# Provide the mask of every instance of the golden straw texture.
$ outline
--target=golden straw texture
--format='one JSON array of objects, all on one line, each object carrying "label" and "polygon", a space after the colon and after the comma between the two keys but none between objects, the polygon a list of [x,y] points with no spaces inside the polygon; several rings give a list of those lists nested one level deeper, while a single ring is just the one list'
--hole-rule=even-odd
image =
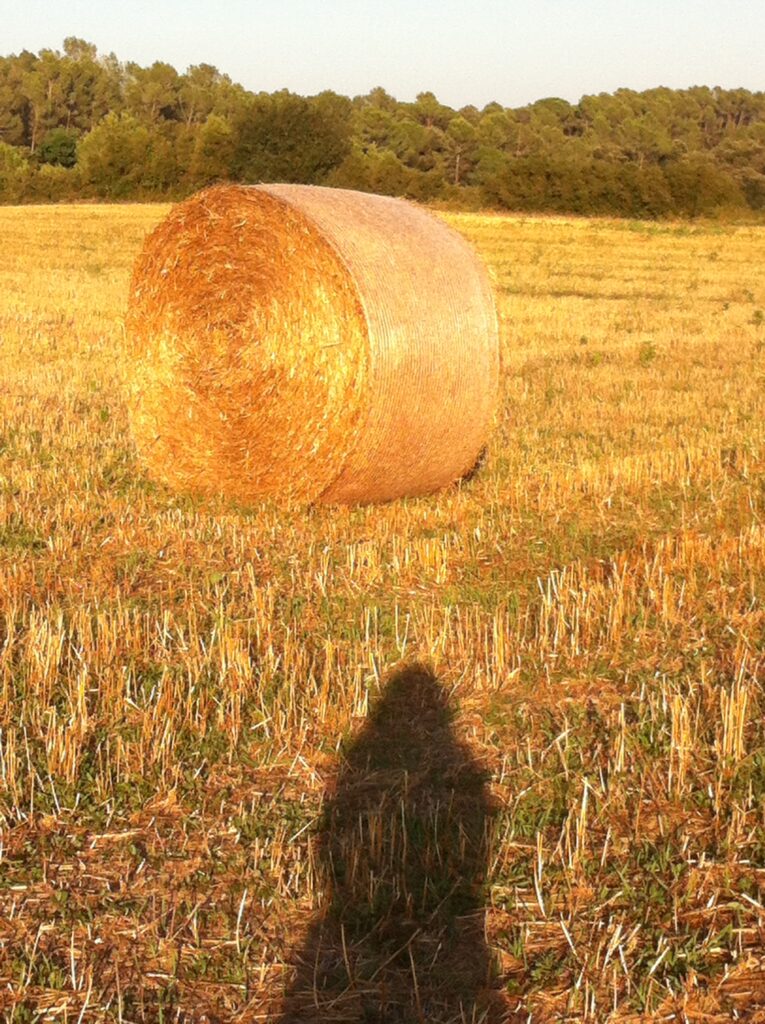
[{"label": "golden straw texture", "polygon": [[149,237],[134,272],[126,327],[133,358],[129,385],[131,421],[136,442],[153,474],[174,486],[206,494],[224,493],[245,502],[268,496],[334,503],[370,502],[432,492],[469,471],[486,441],[498,385],[498,345],[496,315],[486,272],[466,241],[436,218],[403,200],[308,185],[215,186],[178,205]]}]

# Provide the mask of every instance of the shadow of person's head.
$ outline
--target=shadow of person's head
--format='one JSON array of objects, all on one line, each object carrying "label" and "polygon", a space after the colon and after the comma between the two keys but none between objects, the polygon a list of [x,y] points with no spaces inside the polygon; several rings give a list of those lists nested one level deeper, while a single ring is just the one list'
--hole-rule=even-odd
[{"label": "shadow of person's head", "polygon": [[489,1019],[490,959],[484,936],[483,900],[487,867],[488,802],[484,775],[464,741],[454,734],[452,705],[443,686],[427,668],[414,664],[396,673],[387,683],[364,725],[346,749],[338,775],[328,794],[314,851],[324,907],[296,961],[297,974],[286,1000],[282,1021],[438,1022]]}]

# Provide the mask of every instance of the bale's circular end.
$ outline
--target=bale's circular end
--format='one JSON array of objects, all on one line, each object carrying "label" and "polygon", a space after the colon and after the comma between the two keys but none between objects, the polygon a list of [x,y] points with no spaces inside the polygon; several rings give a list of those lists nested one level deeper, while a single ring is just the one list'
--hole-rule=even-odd
[{"label": "bale's circular end", "polygon": [[485,272],[466,242],[437,219],[403,201],[345,191],[301,186],[223,186],[209,189],[178,205],[149,237],[134,270],[126,326],[132,361],[129,401],[132,428],[138,446],[152,473],[174,487],[206,494],[225,494],[246,503],[267,496],[329,502],[365,502],[430,492],[464,475],[485,443],[497,390],[498,350],[496,316]]},{"label": "bale's circular end", "polygon": [[134,272],[127,325],[134,359],[131,387],[131,422],[138,445],[152,472],[174,486],[206,494],[223,493],[244,501],[274,493],[312,500],[336,477],[359,429],[368,346],[363,315],[353,283],[334,250],[306,218],[285,203],[257,189],[222,187],[206,191],[177,206],[150,236]]}]

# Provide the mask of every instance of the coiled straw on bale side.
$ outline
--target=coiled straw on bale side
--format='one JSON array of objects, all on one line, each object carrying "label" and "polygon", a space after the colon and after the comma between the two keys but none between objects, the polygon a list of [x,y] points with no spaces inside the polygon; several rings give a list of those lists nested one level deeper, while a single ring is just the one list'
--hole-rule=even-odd
[{"label": "coiled straw on bale side", "polygon": [[131,424],[137,443],[153,474],[176,487],[208,494],[223,493],[245,502],[267,495],[332,503],[370,502],[432,492],[467,473],[485,443],[498,387],[498,346],[496,316],[486,272],[466,242],[438,219],[402,200],[310,186],[215,186],[178,205],[149,237],[133,274],[127,324],[132,360],[130,395]]}]

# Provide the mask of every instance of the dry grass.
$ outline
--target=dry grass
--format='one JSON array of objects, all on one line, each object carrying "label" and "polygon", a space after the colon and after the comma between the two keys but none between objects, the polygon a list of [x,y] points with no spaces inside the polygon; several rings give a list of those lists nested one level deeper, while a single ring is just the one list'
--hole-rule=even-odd
[{"label": "dry grass", "polygon": [[[473,481],[441,496],[358,510],[245,508],[175,497],[145,479],[128,439],[120,378],[125,373],[122,320],[131,260],[164,207],[3,209],[0,308],[0,1012],[10,1021],[273,1020],[283,992],[297,1000],[303,963],[324,920],[337,996],[309,1010],[317,1020],[358,1020],[381,977],[389,978],[390,1020],[607,1020],[765,1020],[765,746],[762,681],[765,580],[765,306],[763,229],[460,216],[449,219],[477,243],[495,273],[503,321],[503,411],[487,466]],[[433,756],[428,713],[407,717],[400,761],[386,762],[397,741],[382,744],[367,714],[392,672],[415,662],[425,663],[448,695],[451,773]],[[438,963],[460,949],[462,913],[483,923],[496,979],[483,989],[466,963],[462,990],[437,1000]],[[479,786],[482,835],[460,809],[460,772]],[[445,914],[468,873],[463,902]],[[347,816],[361,806],[358,831]]]}]

